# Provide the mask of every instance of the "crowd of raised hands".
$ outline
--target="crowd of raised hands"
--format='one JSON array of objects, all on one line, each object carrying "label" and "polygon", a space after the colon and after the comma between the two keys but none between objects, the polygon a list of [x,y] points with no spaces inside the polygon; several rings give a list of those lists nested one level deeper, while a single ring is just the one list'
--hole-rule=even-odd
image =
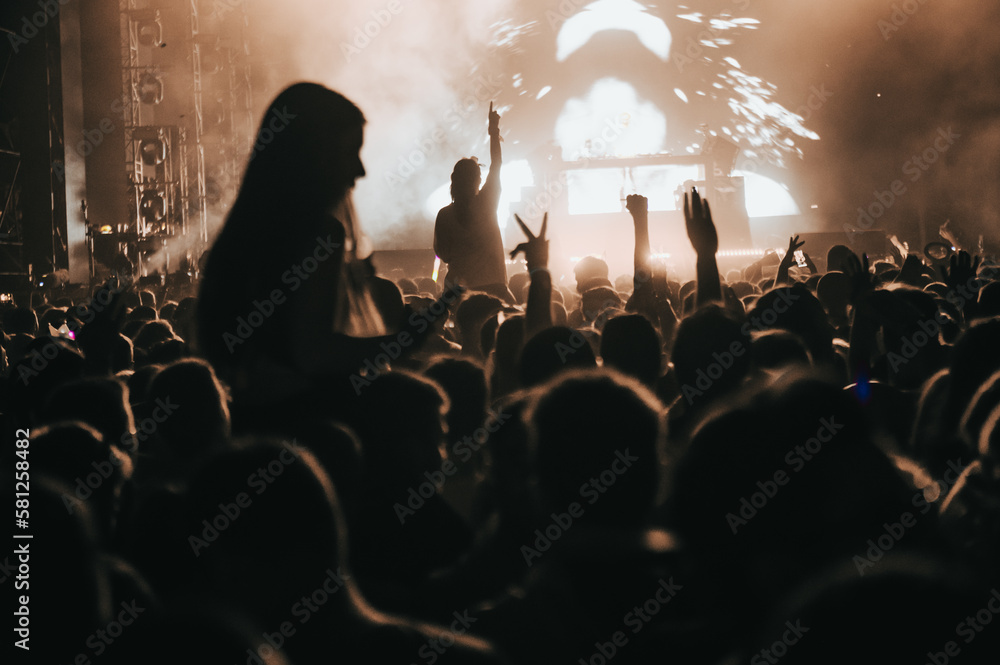
[{"label": "crowd of raised hands", "polygon": [[[395,274],[375,278],[372,293],[389,333],[355,350],[350,370],[313,381],[291,399],[249,400],[247,385],[229,385],[196,348],[196,292],[107,284],[86,300],[55,292],[3,310],[4,432],[30,444],[6,445],[9,468],[30,469],[32,655],[47,663],[207,663],[287,665],[322,663],[744,663],[987,663],[1000,650],[1000,292],[997,257],[858,256],[845,243],[799,268],[792,257],[805,245],[794,235],[786,252],[719,275],[719,238],[709,202],[693,191],[684,198],[685,227],[696,257],[696,279],[680,281],[651,258],[646,198],[627,197],[636,238],[634,274],[611,281],[604,261],[590,257],[577,265],[575,285],[556,284],[549,273],[548,215],[536,232],[516,216],[525,239],[509,253],[527,263],[509,282],[516,305],[478,292],[443,292],[428,276]],[[259,386],[280,377],[264,365],[252,368]],[[247,336],[269,334],[248,315]],[[2,480],[12,497],[14,472]]]}]

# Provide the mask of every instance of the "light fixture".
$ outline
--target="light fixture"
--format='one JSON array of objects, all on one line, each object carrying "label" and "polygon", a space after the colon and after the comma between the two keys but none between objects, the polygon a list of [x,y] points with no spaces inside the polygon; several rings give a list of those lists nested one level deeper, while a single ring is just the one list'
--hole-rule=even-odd
[{"label": "light fixture", "polygon": [[148,166],[156,166],[161,164],[166,160],[167,152],[167,147],[166,142],[159,138],[147,138],[140,141],[139,150],[142,162]]},{"label": "light fixture", "polygon": [[133,15],[133,19],[136,24],[136,31],[139,43],[144,46],[149,47],[162,46],[162,25],[159,20],[159,12],[156,10],[148,10],[137,11]]},{"label": "light fixture", "polygon": [[156,189],[147,189],[142,194],[140,199],[139,212],[142,219],[147,225],[157,224],[163,221],[166,216],[166,203],[165,199],[160,191]]},{"label": "light fixture", "polygon": [[164,94],[164,88],[163,83],[159,76],[151,72],[144,72],[139,76],[138,85],[138,95],[141,102],[145,104],[154,105],[162,102]]}]

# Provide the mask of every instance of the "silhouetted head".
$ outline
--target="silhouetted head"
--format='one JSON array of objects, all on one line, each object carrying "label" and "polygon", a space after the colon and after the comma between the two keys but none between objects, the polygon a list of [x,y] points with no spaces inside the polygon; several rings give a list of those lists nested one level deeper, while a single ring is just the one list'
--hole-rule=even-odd
[{"label": "silhouetted head", "polygon": [[133,472],[132,463],[119,442],[106,439],[95,429],[81,421],[65,420],[54,425],[41,428],[33,432],[32,453],[33,470],[56,479],[68,488],[62,498],[66,510],[72,512],[86,509],[94,518],[102,538],[109,543],[117,519],[120,493]]},{"label": "silhouetted head", "polygon": [[447,395],[450,405],[447,413],[448,439],[451,443],[460,441],[467,435],[472,435],[485,421],[488,394],[486,380],[482,367],[468,359],[443,357],[436,359],[424,372],[426,376],[437,383]]},{"label": "silhouetted head", "polygon": [[850,278],[845,274],[839,271],[831,271],[821,277],[817,285],[816,293],[817,297],[828,313],[832,316],[842,317],[846,315],[851,289]]},{"label": "silhouetted head", "polygon": [[834,245],[828,250],[826,259],[827,261],[827,271],[843,271],[846,260],[853,252],[850,248],[844,245]]},{"label": "silhouetted head", "polygon": [[503,302],[497,297],[483,293],[471,293],[465,297],[458,307],[455,314],[455,323],[464,341],[474,341],[478,344],[480,331],[484,322],[495,315],[503,309]]},{"label": "silhouetted head", "polygon": [[678,383],[684,388],[688,403],[692,405],[711,400],[738,387],[747,375],[750,367],[749,338],[744,332],[744,325],[733,313],[717,305],[709,305],[698,309],[690,316],[682,320],[676,332],[671,356]]},{"label": "silhouetted head", "polygon": [[606,367],[610,367],[639,380],[647,387],[652,387],[660,376],[662,361],[662,348],[659,335],[653,325],[642,315],[632,314],[612,318],[603,327],[600,350]]},{"label": "silhouetted head", "polygon": [[[289,618],[290,607],[322,585],[330,569],[336,571],[343,558],[344,525],[332,483],[313,454],[295,442],[257,439],[237,442],[235,446],[209,461],[191,481],[187,499],[187,558],[196,565],[195,588],[210,589],[219,600],[232,603],[251,613],[263,625],[278,625]],[[346,593],[331,593],[330,599],[339,605]]]},{"label": "silhouetted head", "polygon": [[101,378],[90,377],[68,382],[53,390],[41,414],[42,419],[46,424],[69,420],[79,420],[98,430],[106,441],[120,447],[134,456],[136,448],[135,433],[135,424],[126,386],[115,378]]},{"label": "silhouetted head", "polygon": [[372,480],[392,486],[405,483],[418,482],[425,471],[440,468],[442,461],[441,449],[445,431],[445,416],[449,407],[447,396],[438,385],[421,377],[403,371],[392,371],[376,377],[361,393],[361,399],[349,424],[361,439],[365,466]]},{"label": "silhouetted head", "polygon": [[468,201],[479,192],[481,181],[481,172],[480,165],[477,159],[473,157],[460,159],[454,167],[451,178],[451,196],[453,201],[460,202]]},{"label": "silhouetted head", "polygon": [[282,91],[270,104],[261,121],[238,198],[254,200],[263,197],[290,202],[297,208],[320,212],[343,198],[365,172],[360,156],[365,120],[360,110],[342,95],[317,83],[295,83]]},{"label": "silhouetted head", "polygon": [[395,329],[403,323],[404,309],[403,297],[399,286],[387,279],[375,276],[370,283],[370,290],[376,307],[389,328]]},{"label": "silhouetted head", "polygon": [[[654,396],[634,380],[606,370],[572,372],[538,389],[526,415],[533,436],[535,469],[544,510],[567,511],[574,501],[586,510],[581,521],[612,526],[624,524],[643,524],[653,506],[659,483],[658,445],[662,431],[659,405]],[[591,502],[590,496],[600,498]]]},{"label": "silhouetted head", "polygon": [[574,273],[576,280],[577,291],[582,294],[587,290],[596,286],[604,286],[611,287],[613,286],[608,278],[609,270],[607,263],[601,259],[591,256],[587,256],[580,260],[574,267]]},{"label": "silhouetted head", "polygon": [[618,293],[611,288],[606,286],[597,286],[586,290],[582,295],[581,309],[585,321],[594,321],[605,309],[612,308],[619,308],[624,304]]},{"label": "silhouetted head", "polygon": [[752,329],[756,331],[768,329],[784,329],[796,334],[805,342],[815,362],[819,363],[830,362],[833,354],[832,346],[833,330],[822,304],[805,286],[797,285],[776,288],[762,295],[747,314]]},{"label": "silhouetted head", "polygon": [[588,340],[581,332],[565,327],[552,327],[535,334],[523,347],[519,363],[519,375],[522,387],[528,388],[542,383],[555,376],[562,370],[578,368],[583,369],[596,367],[596,358]]},{"label": "silhouetted head", "polygon": [[230,432],[230,417],[224,390],[210,365],[201,359],[185,359],[166,366],[155,375],[148,388],[145,407],[149,415],[136,425],[146,436],[155,436],[157,441],[164,443],[172,454],[189,462],[194,460],[214,446],[224,444]]}]

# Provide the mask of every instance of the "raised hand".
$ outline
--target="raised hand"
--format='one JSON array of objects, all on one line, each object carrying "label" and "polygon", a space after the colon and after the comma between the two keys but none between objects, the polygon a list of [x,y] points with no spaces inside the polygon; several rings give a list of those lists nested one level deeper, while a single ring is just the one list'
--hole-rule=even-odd
[{"label": "raised hand", "polygon": [[684,213],[688,237],[696,253],[700,257],[714,256],[717,252],[719,243],[716,228],[712,219],[710,207],[707,200],[702,199],[696,188],[692,188],[691,195],[685,194],[684,205]]},{"label": "raised hand", "polygon": [[488,118],[489,120],[489,133],[491,137],[494,136],[499,135],[499,122],[501,117],[494,109],[493,103],[491,100]]},{"label": "raised hand", "polygon": [[648,199],[644,196],[637,194],[632,194],[626,197],[626,210],[635,218],[643,218],[648,216]]},{"label": "raised hand", "polygon": [[801,247],[805,245],[805,241],[799,241],[799,235],[795,235],[790,238],[787,251],[782,260],[789,265],[794,261],[794,253],[800,249]]},{"label": "raised hand", "polygon": [[950,227],[950,219],[939,227],[939,235],[950,243],[954,248],[960,248],[960,244],[956,235]]},{"label": "raised hand", "polygon": [[851,284],[850,300],[852,304],[856,305],[873,292],[874,288],[874,284],[872,276],[869,269],[869,260],[866,253],[861,260],[852,252],[846,259],[844,263],[844,273],[849,277]]},{"label": "raised hand", "polygon": [[979,256],[973,257],[967,251],[962,250],[952,255],[949,262],[951,268],[942,266],[941,270],[946,284],[954,290],[960,287],[969,288],[969,285],[974,283],[978,268],[982,260]]},{"label": "raised hand", "polygon": [[519,216],[515,214],[515,220],[529,240],[518,245],[509,253],[512,260],[520,253],[524,253],[529,273],[539,269],[548,269],[549,242],[546,238],[548,212],[544,214],[539,236],[535,236]]}]

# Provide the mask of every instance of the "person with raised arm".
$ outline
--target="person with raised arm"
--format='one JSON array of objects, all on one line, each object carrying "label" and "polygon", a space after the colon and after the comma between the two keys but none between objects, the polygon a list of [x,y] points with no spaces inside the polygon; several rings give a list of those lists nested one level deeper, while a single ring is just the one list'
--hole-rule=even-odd
[{"label": "person with raised arm", "polygon": [[702,199],[695,187],[689,195],[685,193],[684,212],[687,234],[697,256],[696,267],[697,291],[696,302],[699,307],[711,302],[722,303],[721,283],[716,259],[719,243],[717,231],[713,221],[708,201]]},{"label": "person with raised arm", "polygon": [[525,340],[529,339],[537,333],[553,325],[551,307],[552,282],[548,267],[549,243],[546,236],[549,213],[545,212],[539,234],[535,236],[519,216],[515,214],[515,220],[528,238],[528,242],[520,243],[510,252],[511,260],[523,252],[526,259],[530,280],[526,308],[526,323]]},{"label": "person with raised arm", "polygon": [[648,198],[638,194],[632,194],[626,198],[626,208],[632,217],[635,235],[634,256],[633,292],[626,305],[626,311],[640,313],[658,326],[664,339],[671,340],[677,324],[676,315],[670,303],[665,281],[666,275],[661,272],[654,273],[649,237],[648,220]]},{"label": "person with raised arm", "polygon": [[806,243],[803,241],[799,241],[799,235],[790,236],[789,244],[786,252],[779,263],[774,282],[773,288],[789,285],[793,282],[789,276],[789,271],[795,260],[794,254]]},{"label": "person with raised arm", "polygon": [[502,163],[500,127],[500,115],[495,111],[491,101],[489,113],[489,129],[491,158],[490,169],[485,182],[480,190],[481,178],[480,165],[475,157],[460,159],[454,167],[451,180],[451,203],[440,210],[436,218],[433,244],[436,255],[449,267],[446,282],[489,293],[513,305],[515,300],[508,287],[504,251],[498,223],[497,212],[501,192],[500,173]]}]

